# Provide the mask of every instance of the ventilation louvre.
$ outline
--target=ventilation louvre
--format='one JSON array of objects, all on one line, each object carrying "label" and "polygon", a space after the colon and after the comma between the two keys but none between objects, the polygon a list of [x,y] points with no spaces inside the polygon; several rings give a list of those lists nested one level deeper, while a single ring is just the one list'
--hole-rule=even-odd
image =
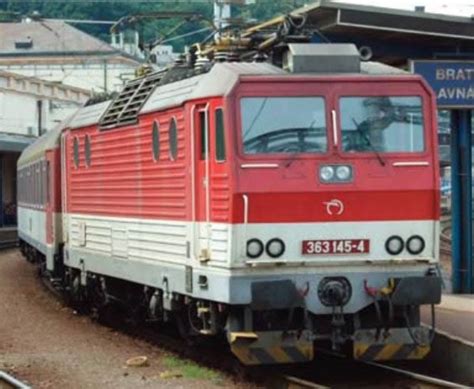
[{"label": "ventilation louvre", "polygon": [[120,93],[112,102],[104,113],[99,123],[101,129],[108,129],[126,125],[129,124],[136,123],[138,119],[138,113],[155,88],[163,77],[164,73],[162,72],[157,72],[129,82]]}]

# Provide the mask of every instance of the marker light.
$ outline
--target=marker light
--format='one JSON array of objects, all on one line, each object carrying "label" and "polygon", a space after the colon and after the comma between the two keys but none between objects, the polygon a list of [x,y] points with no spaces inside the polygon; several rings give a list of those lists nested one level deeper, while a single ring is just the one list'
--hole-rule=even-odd
[{"label": "marker light", "polygon": [[404,246],[404,242],[401,237],[397,236],[393,236],[389,238],[388,238],[385,244],[385,248],[388,253],[392,255],[396,255],[400,254],[403,250]]},{"label": "marker light", "polygon": [[353,169],[351,165],[320,165],[319,175],[321,182],[326,183],[347,183],[352,181],[353,177]]},{"label": "marker light", "polygon": [[267,253],[270,257],[275,258],[279,257],[283,254],[285,250],[285,246],[284,242],[280,239],[278,238],[274,238],[267,242],[266,247],[266,251]]},{"label": "marker light", "polygon": [[247,241],[247,256],[250,258],[256,258],[262,255],[262,254],[264,250],[264,246],[262,242],[260,240],[256,239],[251,239]]},{"label": "marker light", "polygon": [[320,170],[320,176],[321,180],[327,182],[332,180],[334,176],[334,168],[331,166],[322,166]]},{"label": "marker light", "polygon": [[407,249],[409,253],[415,255],[419,254],[423,251],[425,247],[425,242],[424,240],[421,236],[415,235],[411,237],[410,237],[407,242]]}]

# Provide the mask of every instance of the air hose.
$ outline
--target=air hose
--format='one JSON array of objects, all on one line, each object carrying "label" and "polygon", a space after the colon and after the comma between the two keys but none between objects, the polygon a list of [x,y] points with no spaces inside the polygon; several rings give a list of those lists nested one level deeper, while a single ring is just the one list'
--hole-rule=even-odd
[{"label": "air hose", "polygon": [[434,339],[435,335],[436,322],[435,317],[435,308],[434,304],[431,304],[431,323],[430,334],[428,342],[426,343],[419,341],[415,333],[414,332],[409,320],[408,309],[409,306],[404,306],[404,317],[407,329],[411,338],[416,345],[419,346],[423,347],[430,346]]}]

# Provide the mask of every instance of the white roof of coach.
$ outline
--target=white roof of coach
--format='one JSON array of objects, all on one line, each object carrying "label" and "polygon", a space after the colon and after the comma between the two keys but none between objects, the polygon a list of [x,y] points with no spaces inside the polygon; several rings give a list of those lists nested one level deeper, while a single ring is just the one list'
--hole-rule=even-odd
[{"label": "white roof of coach", "polygon": [[150,112],[164,109],[183,104],[187,100],[217,96],[224,96],[229,93],[237,82],[240,76],[247,75],[279,75],[288,73],[279,68],[267,63],[216,63],[208,73],[157,87],[153,93],[142,108],[140,113]]},{"label": "white roof of coach", "polygon": [[105,111],[111,102],[111,100],[110,100],[88,106],[83,107],[79,109],[77,113],[74,117],[69,124],[69,128],[77,128],[84,127],[92,125],[97,124]]},{"label": "white roof of coach", "polygon": [[62,131],[63,127],[62,122],[53,129],[47,132],[39,138],[32,144],[23,150],[17,162],[17,166],[20,167],[42,158],[47,150],[51,150],[59,145],[60,135]]}]

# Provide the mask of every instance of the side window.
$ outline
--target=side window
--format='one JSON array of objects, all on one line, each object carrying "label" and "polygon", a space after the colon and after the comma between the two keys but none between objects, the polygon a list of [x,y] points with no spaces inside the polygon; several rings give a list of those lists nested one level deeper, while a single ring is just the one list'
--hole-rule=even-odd
[{"label": "side window", "polygon": [[159,132],[159,125],[158,121],[155,120],[153,123],[152,130],[152,148],[153,158],[155,162],[159,160],[160,151]]},{"label": "side window", "polygon": [[177,127],[176,119],[173,117],[171,120],[169,130],[169,141],[170,159],[174,161],[177,157]]},{"label": "side window", "polygon": [[77,169],[79,166],[79,139],[76,137],[74,137],[73,144],[73,153],[74,165]]},{"label": "side window", "polygon": [[86,167],[90,167],[91,163],[91,153],[90,136],[88,135],[85,136],[84,150]]},{"label": "side window", "polygon": [[226,160],[225,145],[224,117],[222,108],[218,108],[215,112],[215,153],[216,161],[221,162]]},{"label": "side window", "polygon": [[41,207],[43,207],[44,203],[44,188],[45,190],[44,183],[44,161],[41,161],[39,164],[39,170],[38,174],[39,184],[39,202]]},{"label": "side window", "polygon": [[35,188],[33,199],[33,203],[34,205],[38,205],[38,165],[36,161],[33,165],[33,184]]},{"label": "side window", "polygon": [[47,161],[46,164],[46,202],[50,204],[51,202],[51,200],[50,195],[51,197],[50,190],[50,161]]},{"label": "side window", "polygon": [[209,143],[208,145],[209,141],[208,137],[206,140],[206,134],[208,130],[208,126],[206,122],[206,120],[207,116],[205,111],[200,111],[198,112],[199,118],[199,131],[200,153],[200,158],[201,160],[205,160],[207,155],[208,155]]}]

